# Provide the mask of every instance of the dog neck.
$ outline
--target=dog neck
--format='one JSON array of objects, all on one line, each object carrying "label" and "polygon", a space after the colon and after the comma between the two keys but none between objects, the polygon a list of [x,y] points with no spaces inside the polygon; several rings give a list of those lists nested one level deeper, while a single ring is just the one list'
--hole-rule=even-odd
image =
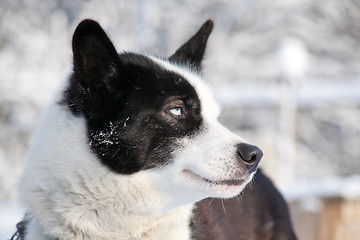
[{"label": "dog neck", "polygon": [[[106,229],[99,226],[110,219],[101,219],[99,216],[97,219],[83,217],[85,218],[72,222],[78,226],[75,229],[69,226],[65,227],[59,222],[50,229],[46,229],[41,226],[41,220],[36,218],[37,216],[29,218],[26,228],[26,234],[24,239],[29,240],[63,240],[67,239],[78,240],[119,239],[130,240],[159,240],[163,239],[172,240],[189,240],[191,235],[189,224],[192,210],[193,206],[185,206],[167,213],[161,216],[155,217],[140,215],[127,216],[127,219],[122,218],[116,219],[115,223],[122,219],[124,224],[120,224],[113,229]],[[110,221],[114,219],[113,217]]]},{"label": "dog neck", "polygon": [[33,140],[33,144],[28,154],[27,161],[20,185],[21,199],[27,211],[28,221],[25,240],[58,239],[88,240],[95,239],[168,239],[190,239],[189,225],[193,204],[178,207],[169,208],[169,199],[158,190],[151,182],[146,172],[140,172],[130,175],[124,175],[115,173],[103,166],[89,148],[86,133],[86,127],[85,120],[80,117],[71,116],[71,113],[58,104],[53,104],[45,114],[42,126],[38,131]]}]

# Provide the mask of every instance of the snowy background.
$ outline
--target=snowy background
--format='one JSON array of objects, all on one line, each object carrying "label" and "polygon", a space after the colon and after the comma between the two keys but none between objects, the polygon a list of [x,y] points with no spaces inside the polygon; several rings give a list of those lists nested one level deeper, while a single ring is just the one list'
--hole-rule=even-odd
[{"label": "snowy background", "polygon": [[265,153],[262,166],[283,191],[289,200],[321,195],[340,195],[352,198],[360,197],[360,2],[355,0],[276,0],[191,0],[170,1],[142,0],[131,1],[109,0],[98,1],[92,0],[0,0],[0,239],[9,238],[22,214],[21,208],[16,205],[16,185],[30,137],[36,128],[43,109],[52,92],[71,73],[71,37],[76,26],[84,17],[98,20],[110,36],[119,51],[142,51],[168,57],[209,18],[214,20],[215,28],[210,38],[204,65],[204,76],[212,87],[223,109],[221,120],[226,126],[262,148]]}]

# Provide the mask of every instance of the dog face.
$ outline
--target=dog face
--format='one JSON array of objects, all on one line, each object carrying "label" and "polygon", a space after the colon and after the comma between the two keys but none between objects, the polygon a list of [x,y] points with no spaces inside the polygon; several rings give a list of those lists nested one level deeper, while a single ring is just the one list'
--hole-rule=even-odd
[{"label": "dog face", "polygon": [[207,40],[213,27],[212,21],[207,21],[193,37],[181,47],[168,60],[135,53],[117,53],[113,45],[101,27],[95,21],[85,20],[77,28],[73,37],[74,71],[64,95],[62,103],[69,107],[74,116],[86,118],[88,143],[93,153],[105,167],[118,174],[131,176],[140,172],[145,173],[157,188],[171,197],[175,205],[194,202],[206,197],[232,197],[238,194],[251,179],[262,156],[261,150],[245,141],[225,128],[218,122],[219,108],[199,74],[201,63]]}]

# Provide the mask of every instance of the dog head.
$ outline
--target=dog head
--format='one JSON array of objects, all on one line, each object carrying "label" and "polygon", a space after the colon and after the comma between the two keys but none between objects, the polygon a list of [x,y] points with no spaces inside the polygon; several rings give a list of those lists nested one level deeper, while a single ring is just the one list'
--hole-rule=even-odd
[{"label": "dog head", "polygon": [[105,168],[120,175],[135,175],[140,172],[146,173],[159,190],[166,193],[180,204],[197,201],[207,197],[217,197],[228,198],[239,194],[252,177],[262,156],[261,150],[228,130],[218,122],[219,108],[199,74],[207,40],[213,28],[213,22],[209,20],[182,46],[170,58],[164,59],[142,54],[124,52],[118,54],[105,32],[97,23],[91,20],[84,20],[77,28],[73,37],[74,71],[65,93],[64,103],[69,107],[74,116],[85,117],[89,147]]}]

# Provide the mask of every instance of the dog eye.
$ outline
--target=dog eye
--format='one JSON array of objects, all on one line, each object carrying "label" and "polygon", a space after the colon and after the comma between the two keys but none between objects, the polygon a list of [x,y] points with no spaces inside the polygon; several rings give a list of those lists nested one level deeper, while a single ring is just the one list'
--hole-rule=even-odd
[{"label": "dog eye", "polygon": [[175,108],[171,108],[170,107],[169,112],[175,116],[182,116],[183,114],[183,109],[180,107],[173,107]]}]

